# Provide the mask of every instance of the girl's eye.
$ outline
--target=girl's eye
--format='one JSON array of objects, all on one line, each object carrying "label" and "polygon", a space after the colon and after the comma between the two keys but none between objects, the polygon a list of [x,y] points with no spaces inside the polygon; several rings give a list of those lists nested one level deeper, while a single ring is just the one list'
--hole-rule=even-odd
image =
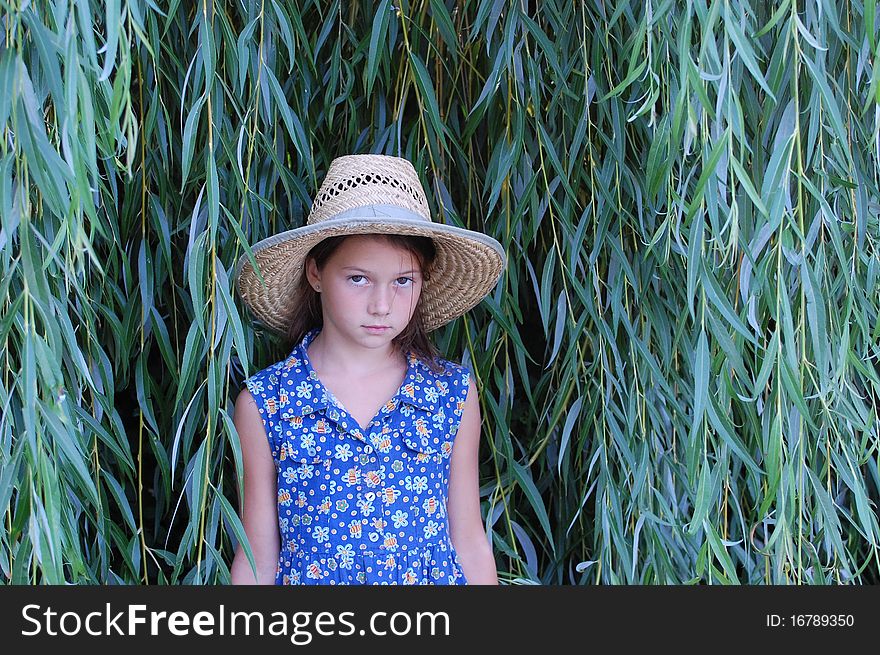
[{"label": "girl's eye", "polygon": [[366,280],[365,276],[361,275],[353,275],[348,277],[350,281],[357,286],[363,286]]},{"label": "girl's eye", "polygon": [[413,282],[412,278],[406,277],[400,277],[395,281],[397,282],[399,286],[405,287],[410,286]]}]

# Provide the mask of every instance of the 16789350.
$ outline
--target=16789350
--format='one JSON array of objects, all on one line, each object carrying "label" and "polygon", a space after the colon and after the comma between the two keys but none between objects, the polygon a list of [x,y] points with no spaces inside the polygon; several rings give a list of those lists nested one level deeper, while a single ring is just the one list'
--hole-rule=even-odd
[{"label": "16789350", "polygon": [[850,614],[812,614],[808,613],[783,615],[770,613],[765,615],[765,623],[766,627],[775,628],[844,628],[853,627],[855,623],[854,615]]}]

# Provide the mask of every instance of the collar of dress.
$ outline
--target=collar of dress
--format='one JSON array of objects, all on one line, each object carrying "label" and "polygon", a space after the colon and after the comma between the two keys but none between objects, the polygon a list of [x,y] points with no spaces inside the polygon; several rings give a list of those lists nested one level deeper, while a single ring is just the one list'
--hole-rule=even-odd
[{"label": "collar of dress", "polygon": [[[282,364],[286,367],[303,366],[306,372],[306,378],[298,381],[291,377],[285,378],[284,385],[290,397],[302,401],[301,406],[294,402],[289,403],[283,412],[283,417],[304,416],[335,405],[332,395],[323,385],[312,367],[307,354],[307,348],[321,330],[316,328],[307,333]],[[400,402],[433,414],[439,409],[437,403],[431,402],[426,398],[423,388],[424,384],[431,380],[431,370],[412,353],[407,353],[408,367],[406,377],[396,393],[386,404],[385,409],[392,412]]]}]

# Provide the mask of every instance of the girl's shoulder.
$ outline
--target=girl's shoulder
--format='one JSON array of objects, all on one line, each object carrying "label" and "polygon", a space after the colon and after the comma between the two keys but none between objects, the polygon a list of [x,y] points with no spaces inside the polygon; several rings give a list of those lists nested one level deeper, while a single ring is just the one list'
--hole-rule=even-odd
[{"label": "girl's shoulder", "polygon": [[281,381],[294,376],[305,373],[304,362],[294,353],[256,372],[243,381],[253,395],[259,394],[265,396],[273,394]]},{"label": "girl's shoulder", "polygon": [[463,385],[467,388],[471,374],[469,369],[461,364],[439,356],[431,360],[427,360],[411,355],[411,361],[415,362],[416,370],[417,380],[421,377],[428,381],[437,381],[458,386]]},{"label": "girl's shoulder", "polygon": [[447,419],[451,422],[446,426],[455,431],[469,396],[471,371],[463,365],[438,356],[432,362],[413,358],[414,364],[409,379],[414,384],[406,384],[401,391],[418,406],[432,413],[435,419],[442,422]]}]

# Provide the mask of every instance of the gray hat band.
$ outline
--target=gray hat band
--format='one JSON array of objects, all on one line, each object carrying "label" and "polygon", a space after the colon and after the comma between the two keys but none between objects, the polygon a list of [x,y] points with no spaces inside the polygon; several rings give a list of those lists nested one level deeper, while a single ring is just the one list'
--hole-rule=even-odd
[{"label": "gray hat band", "polygon": [[422,215],[396,205],[384,204],[370,204],[345,210],[337,214],[330,216],[315,224],[319,224],[324,221],[331,220],[335,221],[347,218],[396,218],[430,223],[431,220]]}]

